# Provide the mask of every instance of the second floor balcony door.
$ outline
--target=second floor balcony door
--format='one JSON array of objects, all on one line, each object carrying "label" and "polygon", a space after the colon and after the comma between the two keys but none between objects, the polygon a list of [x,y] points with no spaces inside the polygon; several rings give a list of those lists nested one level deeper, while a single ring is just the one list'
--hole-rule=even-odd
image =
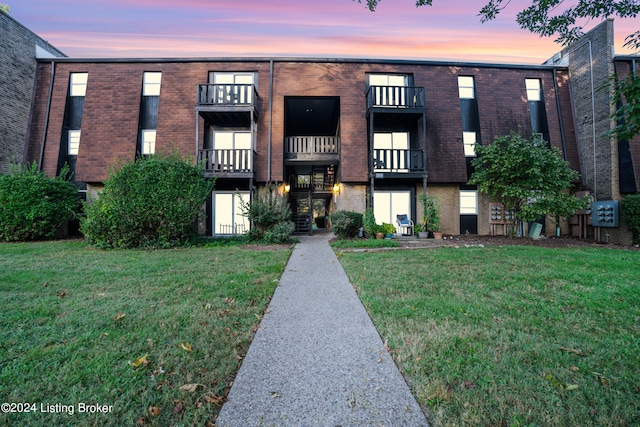
[{"label": "second floor balcony door", "polygon": [[376,132],[374,135],[374,167],[376,171],[399,172],[407,172],[410,166],[409,149],[409,132]]},{"label": "second floor balcony door", "polygon": [[247,131],[215,131],[213,134],[213,148],[222,164],[223,170],[233,170],[244,169],[251,170],[252,167],[251,162],[252,141],[251,132]]}]

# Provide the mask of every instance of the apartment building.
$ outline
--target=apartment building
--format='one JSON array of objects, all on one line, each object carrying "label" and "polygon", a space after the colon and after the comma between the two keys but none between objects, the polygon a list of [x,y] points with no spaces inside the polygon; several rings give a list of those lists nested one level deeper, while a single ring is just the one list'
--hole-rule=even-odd
[{"label": "apartment building", "polygon": [[[309,232],[314,224],[322,225],[322,218],[336,210],[364,211],[372,205],[378,222],[396,223],[396,215],[406,214],[417,222],[421,216],[418,197],[425,192],[440,199],[442,231],[447,234],[488,234],[493,231],[489,199],[468,184],[475,144],[489,144],[497,137],[515,131],[526,137],[534,134],[560,150],[570,166],[584,174],[586,158],[581,151],[581,118],[576,113],[576,89],[571,80],[576,71],[559,57],[540,66],[430,61],[309,58],[76,59],[39,59],[26,158],[38,161],[44,171],[54,176],[66,162],[70,165],[79,188],[87,192],[99,191],[111,168],[140,156],[176,150],[194,161],[205,162],[205,175],[216,179],[216,187],[207,206],[206,234],[223,235],[245,232],[249,226],[240,211],[240,198],[250,199],[258,188],[274,183],[288,196],[297,232]],[[629,141],[631,148],[625,162],[631,165],[632,180],[637,184],[639,174],[633,174],[633,165],[640,161],[637,141]],[[572,232],[569,221],[561,223],[564,235]],[[609,139],[598,144],[611,151]],[[576,183],[576,190],[589,183]]]},{"label": "apartment building", "polygon": [[12,164],[22,164],[28,131],[29,116],[32,100],[32,95],[35,83],[37,58],[65,57],[63,53],[22,25],[6,13],[0,12],[0,32],[2,43],[0,43],[0,174],[8,174]]}]

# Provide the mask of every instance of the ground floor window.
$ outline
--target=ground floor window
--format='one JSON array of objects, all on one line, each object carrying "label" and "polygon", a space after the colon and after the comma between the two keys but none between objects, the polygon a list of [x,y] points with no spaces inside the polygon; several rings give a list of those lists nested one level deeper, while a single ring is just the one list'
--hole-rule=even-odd
[{"label": "ground floor window", "polygon": [[249,192],[214,192],[212,195],[212,214],[213,234],[220,235],[226,235],[243,234],[249,231],[249,223],[246,217],[242,215],[241,199],[248,203],[250,197]]},{"label": "ground floor window", "polygon": [[460,206],[460,234],[478,234],[478,194],[477,190],[460,190],[459,196]]},{"label": "ground floor window", "polygon": [[374,191],[373,203],[374,205],[374,215],[378,224],[385,223],[396,225],[396,215],[408,215],[411,217],[411,191]]}]

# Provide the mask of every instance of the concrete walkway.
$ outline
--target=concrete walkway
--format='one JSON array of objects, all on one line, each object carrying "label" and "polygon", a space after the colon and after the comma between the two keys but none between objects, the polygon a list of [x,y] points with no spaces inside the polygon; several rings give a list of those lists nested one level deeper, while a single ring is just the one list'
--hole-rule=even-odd
[{"label": "concrete walkway", "polygon": [[260,325],[217,421],[218,427],[235,426],[243,427],[260,426],[428,426],[425,417],[388,352],[336,257],[328,244],[329,234],[321,234],[314,236],[303,236],[295,248],[266,313]]}]

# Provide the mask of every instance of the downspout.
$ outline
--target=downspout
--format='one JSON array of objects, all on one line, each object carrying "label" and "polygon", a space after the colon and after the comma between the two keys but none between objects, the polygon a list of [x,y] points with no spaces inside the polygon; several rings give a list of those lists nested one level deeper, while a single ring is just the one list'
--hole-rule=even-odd
[{"label": "downspout", "polygon": [[557,74],[557,68],[553,68],[554,78],[554,88],[556,103],[557,110],[561,135],[561,139],[564,159],[566,161],[568,161],[565,132],[564,131],[564,126],[562,116],[561,108],[558,91]]},{"label": "downspout", "polygon": [[27,129],[25,136],[23,147],[23,154],[22,163],[27,164],[30,138],[31,132],[31,128],[33,116],[33,107],[35,103],[36,95],[36,90],[38,86],[38,65],[36,61],[33,84],[31,100],[29,105],[30,105]]},{"label": "downspout", "polygon": [[267,183],[271,182],[271,168],[272,146],[272,132],[273,110],[273,93],[274,63],[273,59],[270,59],[270,78],[269,101],[269,113],[268,136],[268,141],[267,154],[268,158],[267,165]]},{"label": "downspout", "polygon": [[42,165],[44,157],[46,137],[48,130],[51,103],[52,99],[52,95],[55,73],[55,68],[56,64],[54,59],[51,62],[51,73],[47,104],[45,118],[43,133],[42,137],[41,148],[38,163],[38,171],[42,171]]},{"label": "downspout", "polygon": [[595,109],[595,92],[594,81],[593,66],[592,45],[591,40],[587,41],[589,48],[590,73],[591,85],[592,111],[592,127],[593,149],[593,168],[594,166],[593,176],[594,196],[597,201],[597,175],[596,144],[596,132]]}]

